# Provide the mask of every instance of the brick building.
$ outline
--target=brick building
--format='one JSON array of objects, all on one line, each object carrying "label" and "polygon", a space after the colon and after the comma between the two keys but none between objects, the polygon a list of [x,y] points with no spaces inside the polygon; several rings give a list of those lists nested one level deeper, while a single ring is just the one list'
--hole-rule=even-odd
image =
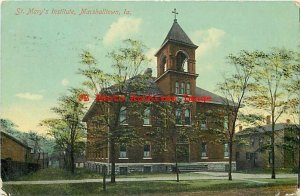
[{"label": "brick building", "polygon": [[[183,30],[175,19],[172,26],[160,48],[155,55],[157,58],[157,77],[152,77],[152,71],[148,69],[145,73],[151,76],[147,80],[148,91],[145,94],[152,95],[167,95],[179,97],[183,97],[185,94],[197,97],[210,97],[210,102],[193,102],[190,108],[173,111],[176,118],[176,124],[173,129],[183,127],[192,129],[194,122],[199,122],[203,136],[196,141],[190,142],[185,140],[181,141],[177,141],[176,148],[180,149],[177,155],[180,169],[188,171],[203,170],[226,171],[228,164],[228,159],[229,153],[228,144],[224,143],[216,143],[215,140],[218,136],[208,133],[209,128],[228,129],[228,119],[223,116],[217,117],[222,120],[222,125],[215,125],[215,119],[205,116],[200,119],[195,117],[198,112],[204,114],[209,110],[218,110],[223,108],[224,98],[196,86],[196,78],[197,80],[195,53],[197,47]],[[124,173],[133,171],[150,172],[160,172],[171,171],[174,166],[175,156],[175,150],[171,144],[172,131],[167,133],[163,152],[155,154],[161,146],[154,140],[146,136],[144,145],[129,147],[124,144],[117,145],[117,160],[116,168],[117,172]],[[85,116],[83,121],[87,123],[87,127],[86,166],[97,170],[101,170],[101,165],[105,164],[109,164],[109,151],[108,144],[103,144],[100,146],[96,146],[97,141],[101,140],[101,136],[97,137],[94,133],[101,129],[107,130],[107,127],[95,123],[93,119],[100,114],[96,104],[92,104]],[[144,111],[144,119],[140,121],[133,117],[129,116],[123,126],[129,128],[132,126],[140,127],[141,131],[150,129],[155,131],[162,128],[153,117],[160,114],[147,107]],[[123,118],[130,113],[125,111],[130,108],[121,108],[120,118]],[[235,162],[233,159],[233,170],[235,170]],[[138,80],[139,76],[129,80]]]},{"label": "brick building", "polygon": [[[236,154],[236,166],[238,170],[250,169],[257,168],[267,168],[271,167],[272,161],[272,157],[271,150],[267,148],[268,144],[271,144],[271,136],[272,126],[270,120],[270,116],[268,116],[266,121],[266,125],[244,129],[237,133],[237,140],[243,140],[244,145],[237,145]],[[275,162],[275,167],[282,168],[289,168],[297,166],[298,154],[296,150],[286,149],[284,146],[286,136],[291,134],[289,128],[290,124],[289,121],[286,123],[279,123],[275,124]]]}]

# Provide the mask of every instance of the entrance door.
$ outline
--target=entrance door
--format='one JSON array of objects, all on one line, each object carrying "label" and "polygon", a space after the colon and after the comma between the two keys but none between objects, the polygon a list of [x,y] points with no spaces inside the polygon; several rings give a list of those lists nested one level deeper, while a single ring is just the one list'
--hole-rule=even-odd
[{"label": "entrance door", "polygon": [[176,147],[177,158],[178,162],[189,162],[189,144],[177,144]]}]

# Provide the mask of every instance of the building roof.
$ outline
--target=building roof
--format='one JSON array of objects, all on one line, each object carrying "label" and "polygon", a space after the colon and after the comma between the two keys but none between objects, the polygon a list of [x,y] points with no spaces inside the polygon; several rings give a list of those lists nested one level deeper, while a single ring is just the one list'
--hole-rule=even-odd
[{"label": "building roof", "polygon": [[2,136],[3,135],[8,138],[19,144],[28,149],[31,149],[31,147],[30,147],[17,139],[14,137],[3,131],[1,131],[1,138]]},{"label": "building roof", "polygon": [[[129,92],[135,93],[139,95],[164,95],[164,94],[160,89],[155,81],[156,81],[156,77],[149,76],[145,78],[144,77],[145,74],[151,74],[146,72],[145,73],[144,75],[139,75],[135,76],[132,78],[128,79],[125,83],[124,91]],[[198,87],[196,87],[196,92],[195,96],[207,96],[212,98],[212,101],[206,102],[206,104],[213,104],[226,105],[225,101],[226,99],[220,96],[208,91]],[[83,119],[84,122],[86,122],[94,107],[95,107],[96,101],[94,101],[85,115]],[[117,90],[115,86],[112,86],[105,90],[110,90],[109,94],[116,94]],[[143,90],[137,89],[139,90],[134,89],[137,87],[131,84],[136,84],[140,85],[144,87]],[[142,82],[137,82],[137,81],[141,81]]]},{"label": "building roof", "polygon": [[162,46],[168,42],[169,41],[170,41],[183,44],[188,46],[197,48],[198,46],[194,44],[183,30],[178,23],[176,19],[175,19],[173,24],[165,39],[162,44]]},{"label": "building roof", "polygon": [[[265,125],[259,126],[247,128],[242,130],[243,131],[238,132],[237,135],[246,135],[251,134],[264,133],[271,132],[272,130],[272,124],[267,124]],[[278,131],[283,130],[291,126],[292,126],[292,124],[284,123],[279,123],[275,124],[275,128],[274,131]]]}]

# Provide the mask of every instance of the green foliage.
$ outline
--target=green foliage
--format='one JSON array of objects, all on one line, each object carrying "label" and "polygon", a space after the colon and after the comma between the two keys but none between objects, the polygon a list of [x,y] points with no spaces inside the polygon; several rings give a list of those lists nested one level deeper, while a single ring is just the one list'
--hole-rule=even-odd
[{"label": "green foliage", "polygon": [[55,143],[53,139],[49,137],[45,137],[32,130],[28,132],[22,132],[17,129],[17,125],[12,122],[11,120],[7,119],[0,119],[0,123],[2,131],[3,131],[14,137],[20,141],[26,144],[30,147],[36,152],[42,152],[49,153],[50,156],[53,152]]}]

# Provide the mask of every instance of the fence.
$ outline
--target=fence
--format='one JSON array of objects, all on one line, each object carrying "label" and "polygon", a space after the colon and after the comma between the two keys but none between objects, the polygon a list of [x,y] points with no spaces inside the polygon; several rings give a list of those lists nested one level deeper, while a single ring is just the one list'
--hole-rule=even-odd
[{"label": "fence", "polygon": [[19,161],[5,160],[1,159],[1,177],[3,181],[12,180],[20,176],[28,174],[31,172],[34,172],[38,170],[39,169],[39,165],[35,163],[17,162]]}]

